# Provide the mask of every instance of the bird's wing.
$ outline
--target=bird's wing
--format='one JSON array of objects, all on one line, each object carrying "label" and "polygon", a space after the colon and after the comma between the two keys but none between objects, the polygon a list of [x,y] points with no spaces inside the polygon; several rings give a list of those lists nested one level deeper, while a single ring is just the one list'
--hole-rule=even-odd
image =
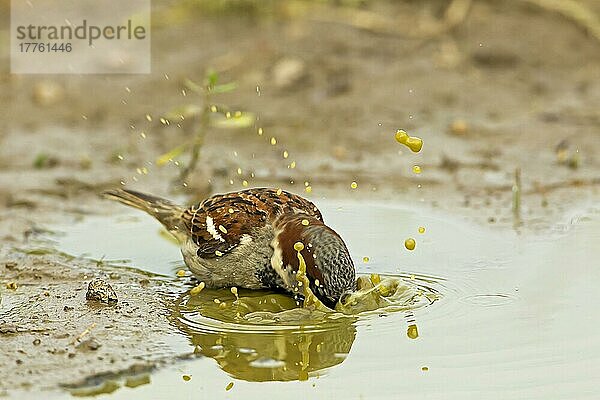
[{"label": "bird's wing", "polygon": [[184,224],[192,239],[199,247],[197,252],[199,257],[206,258],[212,258],[219,257],[231,251],[243,241],[245,235],[251,235],[253,229],[262,227],[272,222],[275,218],[283,213],[301,213],[310,215],[322,221],[321,213],[313,203],[299,196],[277,189],[250,189],[242,191],[212,196],[201,203],[185,210],[182,215]]},{"label": "bird's wing", "polygon": [[268,214],[251,201],[231,194],[213,196],[199,205],[188,208],[183,214],[184,223],[195,244],[199,246],[197,253],[200,258],[214,258],[219,257],[231,251],[240,244],[244,235],[249,235],[254,227],[264,226]]},{"label": "bird's wing", "polygon": [[280,189],[266,188],[254,188],[238,192],[237,194],[254,202],[261,204],[261,207],[269,212],[269,216],[273,219],[284,213],[299,214],[305,214],[309,216],[314,217],[323,222],[323,216],[314,203],[300,196]]}]

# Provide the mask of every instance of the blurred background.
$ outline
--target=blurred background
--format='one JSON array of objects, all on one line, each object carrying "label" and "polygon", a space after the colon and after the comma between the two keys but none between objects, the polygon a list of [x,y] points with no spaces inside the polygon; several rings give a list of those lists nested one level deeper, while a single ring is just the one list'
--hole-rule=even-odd
[{"label": "blurred background", "polygon": [[[10,75],[8,54],[3,52],[1,91],[0,205],[4,208],[53,211],[61,207],[84,207],[102,188],[123,185],[167,195],[177,192],[198,200],[213,192],[261,185],[282,187],[311,196],[348,196],[420,202],[469,215],[486,223],[513,223],[515,172],[520,169],[522,186],[521,217],[534,223],[546,220],[572,202],[597,196],[600,116],[600,3],[592,0],[453,0],[411,1],[355,0],[319,1],[187,0],[152,2],[152,73],[136,75]],[[393,140],[397,128],[424,139],[425,146],[418,155]],[[8,30],[9,1],[2,1],[3,30]],[[191,160],[197,150],[197,165]]]}]

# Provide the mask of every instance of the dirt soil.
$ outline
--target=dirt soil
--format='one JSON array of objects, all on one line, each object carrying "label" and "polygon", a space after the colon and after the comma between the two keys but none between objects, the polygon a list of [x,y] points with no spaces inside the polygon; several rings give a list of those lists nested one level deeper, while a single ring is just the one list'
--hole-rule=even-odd
[{"label": "dirt soil", "polygon": [[[82,387],[108,376],[145,372],[186,355],[164,337],[175,335],[166,317],[171,299],[188,288],[176,281],[53,252],[37,252],[36,237],[74,215],[111,214],[122,209],[97,197],[103,189],[122,185],[165,196],[184,196],[191,202],[211,193],[242,189],[244,179],[252,186],[276,186],[303,194],[306,180],[312,188],[311,198],[352,198],[363,201],[386,200],[429,207],[502,229],[549,234],[574,210],[600,200],[600,42],[570,18],[521,1],[474,1],[465,19],[452,29],[430,37],[408,37],[400,32],[378,31],[377,26],[362,30],[346,21],[330,22],[325,14],[257,10],[249,16],[154,2],[151,75],[10,75],[8,55],[2,54],[0,155],[0,395],[20,390],[54,390],[64,387]],[[180,169],[173,163],[158,168],[156,158],[189,138],[189,133],[175,124],[163,125],[158,118],[176,107],[201,101],[189,93],[183,94],[185,78],[200,82],[209,67],[218,71],[221,82],[237,81],[238,89],[213,99],[234,109],[253,112],[260,118],[253,127],[239,130],[210,129],[201,153],[201,165],[186,186],[174,190],[170,183]],[[396,18],[408,27],[441,18],[444,2],[365,2],[367,11]],[[109,280],[120,300],[115,307],[85,301],[86,285],[96,276]],[[415,155],[393,140],[399,127],[424,139],[424,150]],[[514,219],[515,170],[521,174],[520,219]],[[600,9],[594,1],[580,2],[590,7],[599,17]],[[412,165],[420,165],[422,174],[414,174]]]}]

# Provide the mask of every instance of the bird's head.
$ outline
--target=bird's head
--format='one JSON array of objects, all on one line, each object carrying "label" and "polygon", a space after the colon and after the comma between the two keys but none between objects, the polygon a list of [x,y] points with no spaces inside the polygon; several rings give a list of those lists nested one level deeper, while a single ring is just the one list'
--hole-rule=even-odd
[{"label": "bird's head", "polygon": [[[353,292],[356,288],[356,279],[354,265],[344,241],[335,231],[316,218],[302,214],[281,217],[277,224],[277,234],[275,242],[275,257],[283,274],[283,279],[290,288],[297,288],[296,274],[300,265],[298,253],[302,255],[306,265],[306,274],[309,280],[311,291],[328,307],[333,309],[341,297],[347,293]],[[302,243],[302,249],[299,251],[293,247],[298,242]]]}]

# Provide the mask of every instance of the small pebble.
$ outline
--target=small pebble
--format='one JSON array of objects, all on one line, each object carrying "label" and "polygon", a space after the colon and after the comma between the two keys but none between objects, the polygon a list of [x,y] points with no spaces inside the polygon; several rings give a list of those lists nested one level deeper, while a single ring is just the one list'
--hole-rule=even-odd
[{"label": "small pebble", "polygon": [[459,136],[462,136],[467,134],[469,129],[468,123],[464,120],[458,119],[453,121],[450,125],[449,130],[451,134]]},{"label": "small pebble", "polygon": [[101,279],[95,279],[89,283],[88,288],[86,295],[86,300],[96,301],[107,304],[113,304],[118,302],[117,296],[113,288],[108,283]]}]

